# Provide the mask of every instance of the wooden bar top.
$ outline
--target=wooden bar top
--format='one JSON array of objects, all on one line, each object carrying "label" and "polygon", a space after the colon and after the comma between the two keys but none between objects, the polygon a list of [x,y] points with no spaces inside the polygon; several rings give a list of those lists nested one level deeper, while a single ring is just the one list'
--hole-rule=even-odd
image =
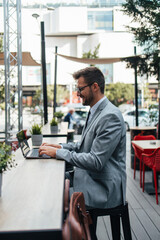
[{"label": "wooden bar top", "polygon": [[[18,165],[10,171],[3,172],[2,195],[0,198],[0,239],[3,239],[4,235],[8,237],[4,239],[16,239],[20,236],[24,239],[41,239],[40,234],[48,239],[52,239],[56,236],[54,239],[61,239],[61,235],[63,219],[63,199],[64,189],[65,167],[65,162],[52,159],[24,159],[20,148],[15,153],[15,158]],[[32,234],[27,238],[27,234]],[[56,143],[55,139],[54,143]]]}]

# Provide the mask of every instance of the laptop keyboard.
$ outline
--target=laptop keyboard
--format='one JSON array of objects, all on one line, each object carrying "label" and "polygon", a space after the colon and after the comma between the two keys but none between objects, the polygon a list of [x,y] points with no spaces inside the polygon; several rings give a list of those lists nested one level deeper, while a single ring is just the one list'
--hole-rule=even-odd
[{"label": "laptop keyboard", "polygon": [[40,158],[51,158],[51,157],[45,154],[39,155],[39,149],[32,149],[29,154],[29,156],[35,158],[35,157]]},{"label": "laptop keyboard", "polygon": [[32,149],[30,153],[30,157],[38,157],[39,155],[39,149]]}]

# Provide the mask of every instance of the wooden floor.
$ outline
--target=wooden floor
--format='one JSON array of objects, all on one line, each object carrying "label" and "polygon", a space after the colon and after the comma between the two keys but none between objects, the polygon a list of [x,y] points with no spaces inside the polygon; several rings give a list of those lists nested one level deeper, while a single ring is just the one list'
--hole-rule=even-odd
[{"label": "wooden floor", "polygon": [[[139,185],[139,171],[136,171],[136,180],[133,180],[133,170],[130,166],[130,134],[128,131],[127,136],[127,191],[127,200],[129,204],[129,210],[130,220],[132,232],[132,240],[160,240],[160,193],[159,196],[159,206],[156,203],[155,195],[150,195],[147,193],[143,192]],[[108,216],[103,217],[99,217],[98,220],[97,231],[97,235],[99,240],[112,240],[110,225],[110,220]],[[152,172],[146,172],[146,181],[150,181],[152,178]],[[122,233],[121,239],[123,239],[123,230]]]}]

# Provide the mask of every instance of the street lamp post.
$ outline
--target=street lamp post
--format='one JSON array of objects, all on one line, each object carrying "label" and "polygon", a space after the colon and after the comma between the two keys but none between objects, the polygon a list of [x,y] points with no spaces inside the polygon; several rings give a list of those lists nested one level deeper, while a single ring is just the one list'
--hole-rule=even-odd
[{"label": "street lamp post", "polygon": [[45,37],[44,26],[44,22],[41,22],[41,58],[42,70],[42,74],[43,90],[43,99],[44,115],[44,123],[45,125],[48,121],[48,111],[47,104],[48,106],[47,99],[47,91],[46,74],[46,67],[45,50]]},{"label": "street lamp post", "polygon": [[[135,67],[135,106],[136,120],[136,126],[138,126],[138,91],[137,76],[137,60],[135,56],[135,63],[134,61]],[[136,46],[134,46],[134,53],[136,57]]]},{"label": "street lamp post", "polygon": [[56,95],[57,89],[57,48],[58,48],[56,45],[55,50],[55,71],[54,86],[54,100],[53,98],[54,103],[52,104],[54,104],[53,109],[53,115],[54,117],[54,113],[56,112],[56,105],[57,105],[56,101],[56,97],[57,93]]},{"label": "street lamp post", "polygon": [[[48,110],[47,105],[48,107],[47,98],[47,91],[46,74],[46,66],[45,49],[45,29],[43,20],[41,23],[41,28],[40,32],[41,38],[41,61],[42,77],[42,81],[43,97],[43,102],[44,116],[43,114],[44,118],[44,123],[45,125],[48,121]],[[36,20],[40,17],[39,14],[35,13],[31,15],[33,16],[32,17],[36,18]]]}]

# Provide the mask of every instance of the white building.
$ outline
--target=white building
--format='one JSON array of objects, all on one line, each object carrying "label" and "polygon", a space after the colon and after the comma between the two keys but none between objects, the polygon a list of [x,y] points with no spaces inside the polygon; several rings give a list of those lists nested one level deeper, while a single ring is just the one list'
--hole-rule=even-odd
[{"label": "white building", "polygon": [[[127,32],[125,26],[130,24],[129,18],[122,13],[120,6],[115,6],[125,1],[105,0],[107,1],[53,1],[56,2],[61,2],[55,10],[49,11],[43,8],[22,8],[22,50],[31,52],[34,59],[40,62],[41,45],[40,40],[40,21],[44,21],[46,38],[45,39],[47,70],[47,83],[54,84],[55,62],[55,47],[58,46],[58,53],[61,54],[81,58],[84,52],[93,51],[96,46],[100,43],[99,58],[122,57],[130,56],[134,55],[134,48],[135,44],[133,35]],[[134,84],[134,69],[126,69],[126,63],[122,62],[117,63],[104,65],[98,65],[105,75],[106,83],[117,82],[131,83]],[[57,59],[57,83],[63,85],[68,85],[72,86],[73,80],[71,74],[75,71],[88,65],[85,64],[77,63],[58,56]],[[41,85],[41,73],[39,67],[23,67],[23,85],[26,86]],[[77,6],[62,6],[73,2],[77,2]],[[32,17],[33,13],[37,13],[40,17],[36,19]],[[149,81],[157,84],[157,80],[151,79]],[[137,54],[141,54],[140,49],[137,48]],[[140,88],[142,79],[138,78]],[[94,2],[96,7],[90,5]],[[84,3],[88,2],[88,6]],[[51,3],[52,1],[45,1]],[[108,3],[109,7],[106,7]]]}]

